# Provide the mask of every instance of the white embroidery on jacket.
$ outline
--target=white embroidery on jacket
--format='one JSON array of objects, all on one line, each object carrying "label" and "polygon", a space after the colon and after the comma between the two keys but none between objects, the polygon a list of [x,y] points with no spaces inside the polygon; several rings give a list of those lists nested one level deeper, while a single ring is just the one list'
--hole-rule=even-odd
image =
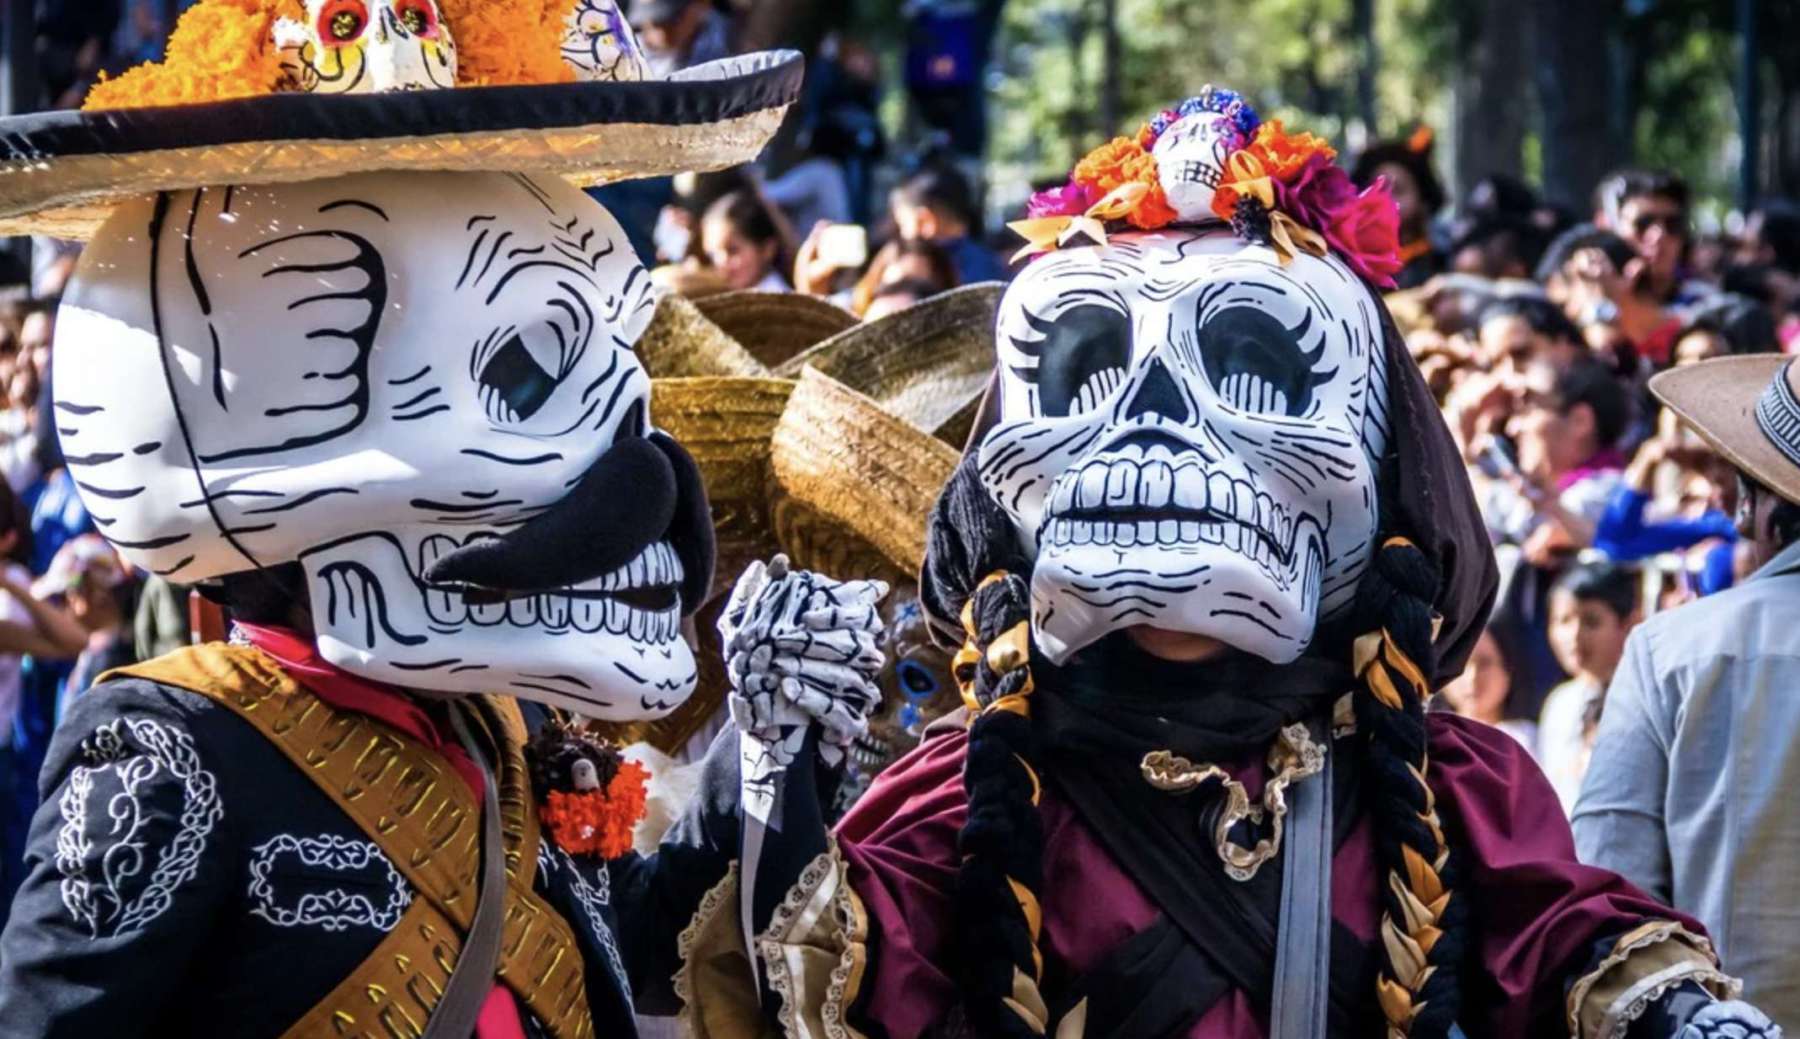
[{"label": "white embroidery on jacket", "polygon": [[[279,927],[317,927],[331,933],[354,927],[369,927],[385,933],[397,926],[412,900],[411,889],[375,844],[328,833],[309,838],[280,833],[256,848],[249,864],[251,913]],[[300,866],[345,875],[381,876],[387,886],[387,898],[379,907],[367,893],[335,886],[287,894],[277,889],[273,869],[282,858],[292,856]]]},{"label": "white embroidery on jacket", "polygon": [[[195,876],[210,833],[224,813],[214,774],[203,768],[191,736],[178,728],[143,718],[120,718],[96,729],[79,747],[83,763],[72,767],[58,804],[64,822],[58,833],[55,858],[62,901],[73,919],[95,938],[112,937],[142,928],[168,910],[176,890]],[[162,847],[150,847],[146,829],[151,825],[139,792],[163,775],[180,783],[182,805],[176,834]],[[90,802],[100,778],[107,777],[120,788],[101,806],[105,817],[91,820],[100,833],[90,833]],[[149,869],[136,894],[130,890]]]}]

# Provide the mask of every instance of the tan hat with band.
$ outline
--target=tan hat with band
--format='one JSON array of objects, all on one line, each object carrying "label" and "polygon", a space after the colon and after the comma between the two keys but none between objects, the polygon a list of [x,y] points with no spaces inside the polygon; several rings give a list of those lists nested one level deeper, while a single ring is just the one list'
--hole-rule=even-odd
[{"label": "tan hat with band", "polygon": [[1652,378],[1650,391],[1731,464],[1787,500],[1800,504],[1800,370],[1788,356],[1777,354],[1756,354],[1715,359],[1671,369]]}]

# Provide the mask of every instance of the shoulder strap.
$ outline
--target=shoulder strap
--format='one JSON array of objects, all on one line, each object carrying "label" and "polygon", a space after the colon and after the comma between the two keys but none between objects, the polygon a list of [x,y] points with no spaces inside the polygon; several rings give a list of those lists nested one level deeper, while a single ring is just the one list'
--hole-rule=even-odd
[{"label": "shoulder strap", "polygon": [[[363,714],[338,710],[305,689],[256,649],[213,643],[188,648],[109,675],[140,678],[186,689],[232,710],[265,737],[344,812],[377,845],[420,895],[451,928],[459,950],[475,919],[479,893],[481,811],[473,793],[437,752]],[[477,716],[498,751],[496,798],[506,877],[499,975],[558,1039],[589,1039],[593,1033],[579,945],[569,924],[534,889],[539,831],[523,755],[526,730],[516,703],[505,697],[473,697]],[[434,1006],[442,990],[430,994]]]}]

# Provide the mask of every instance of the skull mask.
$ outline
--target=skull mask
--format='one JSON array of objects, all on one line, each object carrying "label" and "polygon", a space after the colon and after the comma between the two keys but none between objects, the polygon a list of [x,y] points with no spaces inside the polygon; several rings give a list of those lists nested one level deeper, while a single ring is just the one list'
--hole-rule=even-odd
[{"label": "skull mask", "polygon": [[1296,658],[1309,646],[1318,623],[1347,606],[1370,558],[1377,521],[1374,463],[1386,444],[1386,376],[1376,304],[1367,288],[1336,258],[1297,257],[1288,265],[1221,229],[1118,236],[1106,246],[1063,250],[1034,263],[1013,283],[1002,304],[997,337],[1002,379],[1000,421],[978,447],[981,477],[1036,557],[1032,587],[1034,632],[1041,650],[1057,663],[1112,631],[1140,625],[1210,637],[1280,664]]},{"label": "skull mask", "polygon": [[447,27],[443,24],[436,0],[306,0],[306,23],[281,18],[275,25],[275,38],[285,75],[295,89],[319,93],[366,93],[452,87],[457,71],[456,47]]},{"label": "skull mask", "polygon": [[121,206],[87,250],[64,307],[55,361],[57,402],[69,464],[101,529],[140,566],[185,583],[297,560],[305,569],[319,649],[330,662],[378,680],[446,692],[503,692],[618,721],[660,716],[682,702],[694,686],[694,661],[678,630],[683,606],[696,607],[711,566],[710,527],[690,459],[648,424],[649,380],[632,349],[655,310],[650,285],[611,215],[562,179],[486,173],[377,173],[290,185],[173,192]]}]

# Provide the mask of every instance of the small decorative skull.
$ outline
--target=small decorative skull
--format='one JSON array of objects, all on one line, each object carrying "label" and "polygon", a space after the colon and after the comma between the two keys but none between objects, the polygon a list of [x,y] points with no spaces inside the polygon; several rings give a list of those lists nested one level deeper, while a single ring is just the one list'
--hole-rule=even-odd
[{"label": "small decorative skull", "polygon": [[614,0],[577,0],[567,19],[562,45],[563,60],[584,80],[619,81],[636,81],[650,78],[641,47]]},{"label": "small decorative skull", "polygon": [[1035,262],[1015,281],[1002,302],[997,337],[1002,378],[1000,420],[978,447],[981,477],[1037,558],[1032,584],[1034,633],[1045,654],[1057,663],[1112,631],[1140,625],[1208,636],[1279,663],[1295,659],[1310,645],[1317,623],[1347,605],[1369,560],[1377,524],[1374,467],[1387,442],[1385,365],[1377,306],[1368,289],[1337,258],[1296,257],[1290,265],[1220,229],[1115,236],[1107,246],[1066,249]]},{"label": "small decorative skull", "polygon": [[280,18],[274,31],[288,85],[293,89],[318,93],[370,93],[454,87],[457,71],[456,46],[434,0],[306,0],[307,23]]},{"label": "small decorative skull", "polygon": [[1212,202],[1223,176],[1230,154],[1246,143],[1231,117],[1220,112],[1202,111],[1177,120],[1158,138],[1152,152],[1157,162],[1159,177],[1165,196],[1183,223],[1198,223],[1213,219]]},{"label": "small decorative skull", "polygon": [[686,700],[695,682],[694,660],[679,630],[683,607],[697,609],[711,565],[710,526],[692,462],[649,424],[649,379],[632,349],[656,308],[651,286],[612,215],[564,180],[493,173],[373,173],[287,185],[223,187],[165,193],[121,206],[87,251],[63,306],[56,357],[57,406],[70,467],[105,534],[141,567],[189,583],[298,560],[306,573],[319,649],[330,662],[378,680],[430,690],[507,693],[618,721],[658,717]]},{"label": "small decorative skull", "polygon": [[865,777],[873,777],[918,744],[925,726],[955,709],[961,702],[950,671],[950,655],[931,640],[928,622],[919,604],[916,587],[899,587],[882,606],[884,626],[880,640],[886,657],[879,681],[882,697],[877,713],[870,717],[868,731],[856,740],[852,750],[852,761]]}]

